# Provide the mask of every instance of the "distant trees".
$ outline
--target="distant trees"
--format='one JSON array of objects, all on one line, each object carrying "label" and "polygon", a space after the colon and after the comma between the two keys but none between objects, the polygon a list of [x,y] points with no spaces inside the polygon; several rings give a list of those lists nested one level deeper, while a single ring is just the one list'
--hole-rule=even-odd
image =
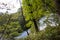
[{"label": "distant trees", "polygon": [[19,34],[23,31],[22,30],[17,18],[18,18],[18,15],[17,14],[7,15],[9,14],[4,14],[0,16],[0,40],[6,40],[4,39],[9,40],[13,40],[14,38],[15,37],[19,35],[21,35]]}]

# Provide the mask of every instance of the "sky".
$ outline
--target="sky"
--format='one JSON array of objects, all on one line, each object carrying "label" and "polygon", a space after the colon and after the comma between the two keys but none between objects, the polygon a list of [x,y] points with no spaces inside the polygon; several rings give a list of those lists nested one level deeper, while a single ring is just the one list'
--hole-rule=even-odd
[{"label": "sky", "polygon": [[3,12],[1,13],[6,13],[7,10],[9,14],[17,12],[17,10],[21,7],[21,3],[20,5],[21,0],[20,1],[19,3],[19,0],[0,0],[0,13]]}]

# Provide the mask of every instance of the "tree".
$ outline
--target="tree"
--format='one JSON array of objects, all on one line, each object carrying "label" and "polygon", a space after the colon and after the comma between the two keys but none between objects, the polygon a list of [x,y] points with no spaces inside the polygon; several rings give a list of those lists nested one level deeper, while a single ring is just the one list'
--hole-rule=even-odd
[{"label": "tree", "polygon": [[[35,7],[35,6],[38,6],[35,4],[36,1],[33,2],[33,0],[31,1],[32,4],[31,5],[29,0],[23,0],[23,13],[24,13],[25,19],[27,22],[28,20],[32,20],[33,23],[34,23],[35,27],[36,28],[36,31],[39,31],[38,26],[37,26],[36,19],[38,16],[37,16],[37,11],[38,11],[38,9],[36,9],[37,7]],[[33,6],[34,5],[34,6]],[[35,8],[34,7],[35,7]],[[39,14],[38,15],[39,15]],[[36,16],[36,17],[35,17]]]},{"label": "tree", "polygon": [[[60,27],[57,26],[57,27],[53,27],[53,26],[51,27],[51,26],[48,26],[48,27],[47,26],[45,30],[43,30],[38,33],[36,33],[35,35],[34,34],[32,35],[32,34],[26,38],[24,40],[60,40]],[[23,39],[22,40],[23,40]]]},{"label": "tree", "polygon": [[[38,29],[37,21],[43,16],[47,14],[48,15],[49,14],[52,12],[51,10],[54,10],[52,9],[54,7],[53,5],[55,4],[52,4],[53,3],[52,0],[24,0],[22,1],[22,5],[23,5],[23,12],[25,17],[26,22],[27,20],[32,20],[33,23],[33,21],[36,31],[39,31],[39,29]],[[53,7],[50,6],[53,6]],[[52,5],[51,5],[52,4]]]},{"label": "tree", "polygon": [[60,14],[60,0],[55,0],[56,7],[56,11],[59,16]]},{"label": "tree", "polygon": [[25,17],[23,13],[23,9],[21,3],[21,1],[19,0],[21,6],[22,7],[18,9],[20,10],[18,10],[20,14],[19,18],[19,22],[21,26],[21,27],[23,30],[24,31],[28,32],[27,33],[28,36],[29,34],[28,29],[32,26],[26,27],[26,25],[29,21],[30,20],[26,21],[25,18]]},{"label": "tree", "polygon": [[[9,40],[14,40],[14,36],[15,37],[19,35],[20,35],[20,34],[22,31],[21,26],[20,26],[17,18],[18,18],[17,14],[7,15],[9,14],[4,14],[0,16],[0,40],[6,40],[4,39]],[[13,15],[13,16],[12,17],[12,15]],[[15,16],[16,16],[16,17],[15,18]]]},{"label": "tree", "polygon": [[59,18],[59,27],[60,25],[60,0],[55,0],[56,12],[58,14]]}]

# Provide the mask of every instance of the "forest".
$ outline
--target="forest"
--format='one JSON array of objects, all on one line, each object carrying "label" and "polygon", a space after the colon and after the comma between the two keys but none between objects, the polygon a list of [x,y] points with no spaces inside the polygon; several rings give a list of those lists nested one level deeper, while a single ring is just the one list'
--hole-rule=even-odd
[{"label": "forest", "polygon": [[[0,13],[0,40],[60,40],[60,0],[21,0],[23,1],[19,4],[21,4],[21,9],[20,7],[16,13],[8,14],[8,12],[4,13]],[[26,32],[26,34],[25,35],[21,33]],[[20,36],[23,35],[23,37]],[[19,38],[20,37],[22,38]]]}]

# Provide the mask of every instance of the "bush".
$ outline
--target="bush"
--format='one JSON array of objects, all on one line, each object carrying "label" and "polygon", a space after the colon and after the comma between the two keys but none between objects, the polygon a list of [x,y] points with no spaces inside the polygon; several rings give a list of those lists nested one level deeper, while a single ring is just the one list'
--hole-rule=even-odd
[{"label": "bush", "polygon": [[47,27],[46,29],[37,33],[31,33],[30,35],[23,39],[21,40],[60,40],[60,27]]}]

